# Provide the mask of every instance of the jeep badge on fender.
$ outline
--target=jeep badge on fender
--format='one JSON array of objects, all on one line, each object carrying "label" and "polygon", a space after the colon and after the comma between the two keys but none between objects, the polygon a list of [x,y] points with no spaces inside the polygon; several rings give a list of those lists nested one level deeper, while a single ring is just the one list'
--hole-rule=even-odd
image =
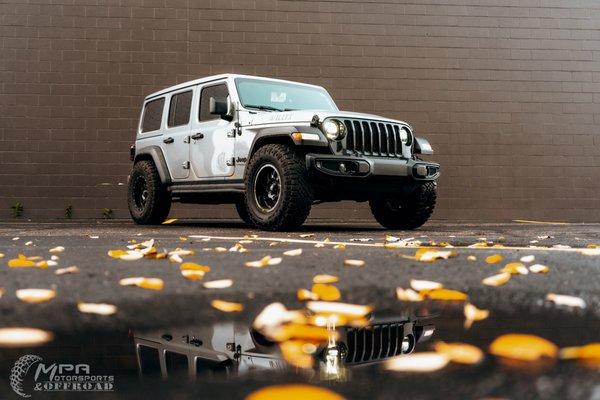
[{"label": "jeep badge on fender", "polygon": [[128,184],[128,204],[133,221],[140,224],[158,224],[167,217],[172,202],[218,204],[234,203],[240,216],[249,225],[266,230],[286,230],[299,227],[306,219],[313,203],[348,200],[368,201],[375,219],[387,229],[414,229],[424,224],[432,214],[436,201],[436,181],[440,173],[440,164],[422,161],[417,155],[434,153],[425,139],[414,136],[411,126],[404,122],[374,115],[340,111],[324,87],[282,80],[231,74],[226,74],[199,79],[171,87],[149,95],[144,102],[134,147],[131,151],[133,167]]}]

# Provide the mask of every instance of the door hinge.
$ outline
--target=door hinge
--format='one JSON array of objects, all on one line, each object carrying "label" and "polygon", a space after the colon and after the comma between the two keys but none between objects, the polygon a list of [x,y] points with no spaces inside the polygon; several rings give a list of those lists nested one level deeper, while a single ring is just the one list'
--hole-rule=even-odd
[{"label": "door hinge", "polygon": [[190,167],[190,161],[186,161],[182,163],[182,168],[185,169],[189,169]]}]

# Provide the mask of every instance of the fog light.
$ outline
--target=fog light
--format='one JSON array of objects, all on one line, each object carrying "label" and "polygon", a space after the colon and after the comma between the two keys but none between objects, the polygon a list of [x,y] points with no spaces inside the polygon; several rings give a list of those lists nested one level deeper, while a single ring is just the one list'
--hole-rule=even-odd
[{"label": "fog light", "polygon": [[339,171],[343,173],[347,172],[347,168],[345,164],[344,163],[340,163],[339,166]]}]

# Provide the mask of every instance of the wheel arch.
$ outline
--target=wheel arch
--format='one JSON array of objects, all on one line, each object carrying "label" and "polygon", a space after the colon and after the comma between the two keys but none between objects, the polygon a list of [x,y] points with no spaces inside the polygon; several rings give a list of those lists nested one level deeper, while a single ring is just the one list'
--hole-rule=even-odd
[{"label": "wheel arch", "polygon": [[167,164],[163,153],[161,148],[157,146],[147,146],[136,151],[136,154],[134,160],[134,164],[142,160],[147,160],[152,161],[155,165],[157,169],[160,179],[163,184],[167,184],[171,183],[171,179]]},{"label": "wheel arch", "polygon": [[266,145],[271,144],[281,144],[288,145],[292,147],[296,146],[294,142],[291,137],[291,132],[292,134],[294,130],[292,128],[286,129],[284,130],[275,131],[267,132],[261,132],[256,135],[253,141],[250,152],[247,159],[249,159],[255,154],[258,149]]}]

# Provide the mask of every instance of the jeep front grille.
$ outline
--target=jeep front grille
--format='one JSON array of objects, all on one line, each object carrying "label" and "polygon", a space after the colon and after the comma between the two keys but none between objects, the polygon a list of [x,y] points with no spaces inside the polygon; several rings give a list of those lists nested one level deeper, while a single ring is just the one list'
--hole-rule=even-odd
[{"label": "jeep front grille", "polygon": [[[350,119],[344,119],[343,121],[347,131],[344,141],[344,146],[345,150],[363,155],[387,157],[402,157],[402,143],[400,139],[400,130],[403,126],[398,124],[374,121],[370,120]],[[411,144],[411,138],[410,136],[407,145]]]},{"label": "jeep front grille", "polygon": [[384,324],[372,325],[360,328],[348,328],[346,338],[347,352],[345,360],[346,364],[368,362],[383,359],[401,354],[402,342],[404,335],[404,324],[396,323]]}]

